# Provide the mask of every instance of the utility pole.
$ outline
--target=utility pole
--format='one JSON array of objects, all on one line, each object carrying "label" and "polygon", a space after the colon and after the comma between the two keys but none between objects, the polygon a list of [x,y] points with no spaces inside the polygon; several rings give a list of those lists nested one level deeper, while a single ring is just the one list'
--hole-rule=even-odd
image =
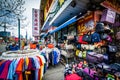
[{"label": "utility pole", "polygon": [[20,44],[20,19],[18,17],[18,40],[19,48],[19,50],[21,45]]}]

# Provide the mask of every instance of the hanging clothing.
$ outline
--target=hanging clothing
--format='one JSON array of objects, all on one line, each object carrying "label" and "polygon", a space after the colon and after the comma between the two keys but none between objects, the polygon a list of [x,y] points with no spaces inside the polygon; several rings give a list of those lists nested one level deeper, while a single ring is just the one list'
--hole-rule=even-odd
[{"label": "hanging clothing", "polygon": [[16,58],[18,57],[13,58],[13,60],[0,60],[0,80],[42,80],[43,75],[45,71],[45,66],[47,59],[46,61],[45,56],[41,55],[37,54],[39,55],[33,56],[22,57]]},{"label": "hanging clothing", "polygon": [[7,79],[8,72],[9,68],[9,66],[12,61],[8,60],[5,64],[5,65],[2,72],[0,76],[0,79]]},{"label": "hanging clothing", "polygon": [[35,70],[35,80],[38,80],[38,72],[40,68],[40,63],[39,65],[38,59],[39,58],[35,57],[32,59],[34,60],[36,69]]},{"label": "hanging clothing", "polygon": [[18,63],[17,68],[16,66],[16,71],[14,72],[16,72],[18,76],[18,80],[23,80],[22,72],[23,68],[24,60],[22,57]]},{"label": "hanging clothing", "polygon": [[13,73],[15,62],[17,60],[13,60],[10,65],[9,67],[7,79],[13,80]]}]

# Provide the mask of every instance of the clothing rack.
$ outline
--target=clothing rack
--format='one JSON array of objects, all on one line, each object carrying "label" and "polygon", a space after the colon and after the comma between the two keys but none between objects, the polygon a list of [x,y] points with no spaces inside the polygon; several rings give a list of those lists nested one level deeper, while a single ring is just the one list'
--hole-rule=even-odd
[{"label": "clothing rack", "polygon": [[39,50],[34,50],[30,49],[32,50],[22,50],[14,51],[10,51],[2,53],[2,56],[1,54],[0,59],[11,60],[19,58],[23,58],[36,56],[39,55],[40,51],[39,53]]},{"label": "clothing rack", "polygon": [[16,51],[11,51],[5,52],[1,55],[0,60],[0,80],[2,79],[3,80],[42,80],[42,78],[47,69],[46,65],[47,61],[45,58],[45,56],[41,55],[39,51],[40,50],[20,50]]}]

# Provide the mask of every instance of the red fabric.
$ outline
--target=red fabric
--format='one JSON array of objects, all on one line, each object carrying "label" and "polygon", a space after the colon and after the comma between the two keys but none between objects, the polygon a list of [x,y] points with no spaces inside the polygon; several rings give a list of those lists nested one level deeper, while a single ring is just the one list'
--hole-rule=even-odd
[{"label": "red fabric", "polygon": [[78,38],[78,42],[82,44],[89,44],[81,39],[83,39],[83,36],[79,36]]},{"label": "red fabric", "polygon": [[71,75],[67,75],[65,78],[65,80],[82,80],[82,78],[76,74],[69,74]]},{"label": "red fabric", "polygon": [[5,64],[5,66],[0,76],[0,79],[6,80],[7,78],[9,67],[9,66],[12,61],[10,61],[8,60]]}]

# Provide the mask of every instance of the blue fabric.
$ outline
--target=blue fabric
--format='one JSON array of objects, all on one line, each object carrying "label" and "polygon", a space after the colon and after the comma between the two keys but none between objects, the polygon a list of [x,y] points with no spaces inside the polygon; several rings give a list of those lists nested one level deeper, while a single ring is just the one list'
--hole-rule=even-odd
[{"label": "blue fabric", "polygon": [[20,59],[16,59],[14,63],[13,69],[13,73],[12,74],[14,78],[13,80],[18,80],[18,75],[15,73],[17,65]]},{"label": "blue fabric", "polygon": [[35,63],[33,58],[30,58],[32,63],[32,69],[35,70],[36,68]]},{"label": "blue fabric", "polygon": [[10,65],[9,68],[7,79],[13,80],[13,73],[12,75],[14,68],[13,70],[14,66],[15,60],[13,60]]},{"label": "blue fabric", "polygon": [[9,48],[11,51],[19,50],[19,47],[17,45],[15,46],[10,45]]},{"label": "blue fabric", "polygon": [[45,53],[41,52],[41,55],[44,56],[46,62],[47,62],[47,58]]},{"label": "blue fabric", "polygon": [[53,51],[53,58],[54,56],[53,60],[55,65],[59,63],[57,61],[58,57],[58,53],[55,51]]},{"label": "blue fabric", "polygon": [[51,51],[49,54],[49,60],[52,65],[53,65],[53,53]]},{"label": "blue fabric", "polygon": [[95,42],[100,42],[101,38],[100,40],[100,35],[99,34],[95,32],[96,33],[94,33],[91,35],[93,44]]},{"label": "blue fabric", "polygon": [[36,68],[35,73],[35,79],[33,80],[38,80],[38,72],[40,68],[40,65],[38,60],[37,57],[33,57],[33,58],[35,65]]}]

